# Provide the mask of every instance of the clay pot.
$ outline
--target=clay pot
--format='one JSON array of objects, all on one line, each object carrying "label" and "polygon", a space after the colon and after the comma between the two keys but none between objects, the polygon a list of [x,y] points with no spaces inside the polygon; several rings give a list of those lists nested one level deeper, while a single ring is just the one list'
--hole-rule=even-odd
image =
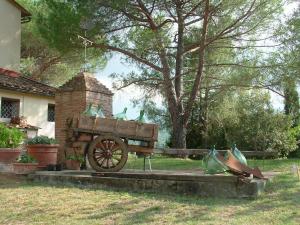
[{"label": "clay pot", "polygon": [[38,161],[39,167],[45,167],[48,165],[53,165],[57,164],[57,160],[58,146],[60,145],[54,144],[51,145],[47,144],[37,144],[33,145],[26,145],[28,154]]},{"label": "clay pot", "polygon": [[80,162],[76,160],[67,160],[65,161],[66,165],[66,168],[70,170],[80,170]]},{"label": "clay pot", "polygon": [[18,158],[21,153],[21,149],[5,148],[0,148],[0,162],[6,164],[10,164],[17,161]]},{"label": "clay pot", "polygon": [[13,163],[13,170],[15,174],[27,174],[32,173],[38,170],[38,163]]}]

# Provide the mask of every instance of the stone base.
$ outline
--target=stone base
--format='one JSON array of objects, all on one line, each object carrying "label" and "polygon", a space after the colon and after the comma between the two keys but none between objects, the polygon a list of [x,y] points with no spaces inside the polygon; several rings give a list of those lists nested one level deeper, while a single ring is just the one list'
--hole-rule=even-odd
[{"label": "stone base", "polygon": [[102,188],[105,187],[135,191],[175,194],[183,194],[194,195],[204,197],[239,198],[255,198],[259,196],[264,189],[267,182],[266,180],[252,179],[244,179],[242,180],[236,176],[230,175],[207,175],[196,173],[190,173],[174,171],[154,171],[150,172],[138,171],[131,171],[128,170],[116,173],[95,173],[84,171],[62,171],[56,172],[40,171],[30,175],[30,178],[39,182],[46,182],[50,184],[78,184],[86,186],[98,187]]},{"label": "stone base", "polygon": [[13,171],[13,164],[6,164],[0,163],[0,172],[12,173]]}]

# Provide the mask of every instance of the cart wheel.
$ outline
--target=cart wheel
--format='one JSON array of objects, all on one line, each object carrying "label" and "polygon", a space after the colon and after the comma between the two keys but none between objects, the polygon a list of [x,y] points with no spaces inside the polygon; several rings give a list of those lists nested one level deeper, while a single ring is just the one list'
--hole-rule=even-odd
[{"label": "cart wheel", "polygon": [[91,167],[97,171],[102,172],[115,172],[120,170],[123,168],[127,161],[128,156],[128,152],[126,144],[119,138],[114,136],[100,136],[93,140],[88,150],[88,159]]}]

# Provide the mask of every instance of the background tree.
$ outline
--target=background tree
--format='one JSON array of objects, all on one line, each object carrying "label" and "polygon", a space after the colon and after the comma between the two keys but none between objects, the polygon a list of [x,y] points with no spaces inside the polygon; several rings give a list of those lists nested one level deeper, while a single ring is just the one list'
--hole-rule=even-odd
[{"label": "background tree", "polygon": [[299,125],[300,121],[299,108],[300,110],[299,99],[299,95],[297,89],[299,85],[300,77],[300,19],[300,5],[298,5],[298,8],[287,22],[287,23],[280,32],[281,32],[280,40],[285,44],[280,50],[283,54],[283,58],[279,58],[288,66],[282,71],[284,79],[282,83],[282,87],[285,99],[284,105],[285,113],[292,116],[293,120],[293,125],[295,126]]},{"label": "background tree", "polygon": [[[172,132],[172,146],[180,148],[186,148],[186,132],[190,117],[204,79],[208,67],[232,64],[227,62],[219,64],[207,65],[206,60],[208,49],[213,46],[217,48],[227,48],[228,40],[236,48],[240,48],[241,41],[248,39],[255,34],[259,35],[280,8],[280,1],[254,0],[249,1],[243,0],[234,1],[226,0],[221,1],[209,0],[196,1],[192,0],[164,0],[160,1],[152,0],[142,0],[80,1],[76,0],[63,2],[52,0],[48,0],[49,14],[39,16],[40,24],[40,30],[50,45],[64,52],[78,48],[79,43],[76,37],[79,32],[83,33],[80,27],[81,23],[89,24],[87,36],[93,43],[92,48],[108,52],[115,52],[123,54],[127,62],[132,63],[139,69],[139,73],[132,72],[127,76],[120,76],[120,87],[125,87],[131,84],[137,84],[145,89],[149,93],[158,92],[164,97],[170,117]],[[190,88],[186,88],[184,84],[188,76],[190,81]],[[193,68],[186,67],[191,60],[195,62]]]},{"label": "background tree", "polygon": [[[49,10],[46,4],[43,1],[19,0],[32,14],[32,20],[28,23],[22,25],[21,61],[21,72],[26,75],[32,78],[54,86],[59,86],[64,83],[81,70],[85,63],[82,45],[67,52],[60,51],[48,44],[47,40],[45,40],[38,29],[39,21],[37,15],[47,16]],[[90,51],[88,55],[90,70],[96,70],[105,66],[106,60],[99,52]]]}]

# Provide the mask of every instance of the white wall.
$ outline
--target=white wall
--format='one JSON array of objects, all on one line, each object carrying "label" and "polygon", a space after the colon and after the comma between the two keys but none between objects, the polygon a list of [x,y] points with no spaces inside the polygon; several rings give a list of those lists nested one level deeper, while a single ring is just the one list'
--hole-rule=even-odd
[{"label": "white wall", "polygon": [[[41,127],[39,128],[43,128],[38,131],[38,135],[44,135],[52,137],[56,136],[55,135],[55,122],[48,122],[48,104],[55,104],[55,99],[50,97],[34,95],[23,93],[4,90],[0,89],[0,99],[3,97],[7,98],[18,99],[20,100],[20,116],[23,116],[27,118],[27,122],[31,125]],[[0,118],[0,121],[7,121],[6,119]],[[1,105],[1,100],[0,103]]]},{"label": "white wall", "polygon": [[0,67],[17,71],[19,71],[20,58],[21,40],[21,11],[14,6],[6,0],[0,0]]}]

